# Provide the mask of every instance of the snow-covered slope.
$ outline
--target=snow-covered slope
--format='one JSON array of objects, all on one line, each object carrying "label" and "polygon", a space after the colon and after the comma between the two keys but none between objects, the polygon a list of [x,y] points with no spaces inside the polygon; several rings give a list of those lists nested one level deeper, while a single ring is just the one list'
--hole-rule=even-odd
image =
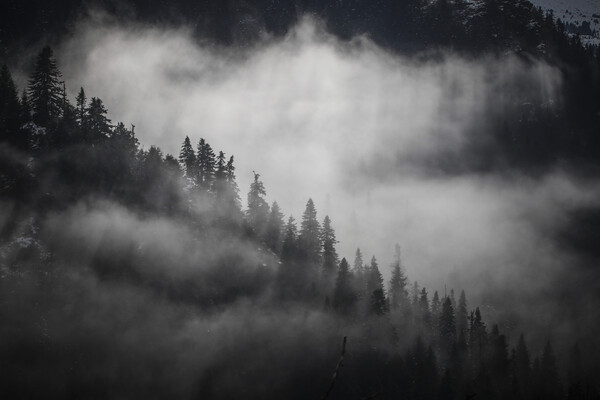
[{"label": "snow-covered slope", "polygon": [[[583,43],[591,43],[596,45],[600,45],[600,0],[529,0],[535,5],[540,7],[545,10],[553,10],[555,18],[560,18],[566,24],[572,24],[576,27],[583,28],[581,38]],[[589,30],[586,28],[589,23]]]}]

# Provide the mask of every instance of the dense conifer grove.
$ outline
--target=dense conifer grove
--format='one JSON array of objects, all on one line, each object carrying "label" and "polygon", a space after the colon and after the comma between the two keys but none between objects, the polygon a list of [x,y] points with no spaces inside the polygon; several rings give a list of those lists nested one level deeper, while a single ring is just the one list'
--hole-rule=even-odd
[{"label": "dense conifer grove", "polygon": [[[495,321],[487,321],[480,308],[468,302],[468,288],[444,291],[421,287],[407,278],[400,245],[393,254],[376,256],[356,250],[353,259],[339,258],[334,220],[320,214],[310,198],[300,219],[287,217],[276,202],[269,204],[259,171],[255,173],[246,197],[236,183],[235,156],[214,148],[204,139],[184,137],[179,155],[164,154],[158,147],[140,147],[133,126],[111,120],[101,99],[81,88],[72,105],[51,48],[45,46],[36,58],[32,76],[22,93],[16,86],[7,67],[0,71],[0,195],[5,208],[0,257],[0,392],[3,398],[311,398],[364,399],[598,399],[599,393],[594,366],[575,342],[570,353],[557,358],[552,343],[528,343],[528,332],[509,340]],[[90,227],[104,222],[93,210],[117,210],[116,226],[125,214],[139,232],[148,224],[162,234],[161,221],[169,221],[169,232],[177,234],[179,256],[168,258],[136,236],[133,241],[125,241],[127,234],[88,238],[83,227],[60,216],[84,214]],[[225,320],[237,308],[254,311],[248,316],[241,312],[238,319],[266,320],[263,326],[249,321],[207,366],[199,367],[211,351],[196,344],[218,330],[214,345],[233,333],[215,323],[185,338],[179,337],[197,318]],[[598,61],[585,49],[568,44],[564,35],[551,42],[587,61],[583,69]],[[539,14],[539,34],[555,35],[561,28]],[[439,2],[431,13],[458,13],[459,2]],[[344,335],[346,339],[342,365],[335,369]],[[382,276],[383,267],[392,269],[389,283]],[[439,27],[441,41],[453,27]],[[392,265],[381,265],[379,257],[393,260]],[[145,306],[145,298],[154,298],[152,307]],[[473,22],[472,29],[486,29]],[[311,330],[297,328],[309,323]],[[294,329],[306,336],[295,336]]]}]

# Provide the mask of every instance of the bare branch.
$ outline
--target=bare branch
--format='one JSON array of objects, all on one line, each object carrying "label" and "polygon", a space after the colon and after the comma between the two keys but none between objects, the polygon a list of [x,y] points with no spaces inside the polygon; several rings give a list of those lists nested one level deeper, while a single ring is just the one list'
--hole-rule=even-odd
[{"label": "bare branch", "polygon": [[339,371],[339,369],[343,366],[343,362],[345,354],[345,350],[347,339],[346,335],[345,337],[344,335],[343,340],[341,354],[340,358],[335,369],[328,389],[325,394],[321,397],[321,400],[326,400],[329,396],[336,382]]}]

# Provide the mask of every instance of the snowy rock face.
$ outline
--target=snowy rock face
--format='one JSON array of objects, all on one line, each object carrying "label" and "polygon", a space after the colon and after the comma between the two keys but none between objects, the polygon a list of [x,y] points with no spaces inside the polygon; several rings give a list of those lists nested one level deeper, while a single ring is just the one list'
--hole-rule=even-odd
[{"label": "snowy rock face", "polygon": [[544,10],[552,10],[556,19],[560,19],[564,22],[568,31],[573,34],[579,33],[583,44],[587,44],[600,45],[600,0],[529,0],[535,5],[540,7]]}]

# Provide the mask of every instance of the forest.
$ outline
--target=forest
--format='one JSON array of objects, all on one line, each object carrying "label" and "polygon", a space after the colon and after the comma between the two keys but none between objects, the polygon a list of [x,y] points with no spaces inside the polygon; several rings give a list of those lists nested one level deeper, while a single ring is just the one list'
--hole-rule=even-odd
[{"label": "forest", "polygon": [[[241,399],[600,399],[598,343],[579,341],[573,332],[562,333],[557,344],[551,332],[528,332],[526,326],[513,326],[468,297],[473,287],[426,287],[408,277],[402,242],[387,254],[366,254],[359,247],[349,258],[341,257],[333,219],[320,213],[310,193],[293,193],[306,199],[304,211],[297,220],[275,201],[267,201],[268,190],[260,176],[267,171],[237,171],[238,156],[213,148],[206,138],[192,139],[198,132],[177,139],[179,154],[166,154],[157,146],[139,142],[140,131],[130,121],[112,121],[103,100],[81,87],[71,99],[53,48],[46,45],[37,50],[26,85],[19,88],[7,64],[0,73],[0,397],[10,399],[164,398]],[[468,15],[465,2],[440,0],[418,11],[408,2],[381,2],[375,12],[369,2],[303,2],[306,9],[326,18],[328,29],[345,40],[367,30],[378,45],[418,57],[435,58],[447,50],[472,56],[522,46],[519,56],[528,64],[534,56],[555,64],[564,80],[563,104],[545,104],[520,92],[519,101],[493,115],[487,140],[473,140],[459,153],[426,165],[442,177],[473,171],[487,173],[507,168],[534,177],[548,168],[564,168],[585,177],[597,175],[600,121],[595,113],[600,105],[600,52],[584,46],[551,16],[523,1],[482,1],[481,20],[469,17],[469,24],[457,23]],[[280,2],[265,2],[264,22],[273,35],[285,35],[298,18]],[[564,240],[595,262],[598,249],[592,208],[580,218],[593,221]],[[235,11],[205,6],[215,15],[213,36],[229,45],[238,39],[222,32]],[[593,303],[578,310],[589,315],[593,325],[579,328],[594,337]],[[503,3],[502,11],[523,17],[505,21],[493,11]],[[249,188],[238,187],[239,174],[253,174]],[[387,18],[406,23],[392,32],[385,31]],[[420,53],[428,46],[437,47],[433,54]],[[556,314],[551,319],[567,320],[570,315]]]}]

